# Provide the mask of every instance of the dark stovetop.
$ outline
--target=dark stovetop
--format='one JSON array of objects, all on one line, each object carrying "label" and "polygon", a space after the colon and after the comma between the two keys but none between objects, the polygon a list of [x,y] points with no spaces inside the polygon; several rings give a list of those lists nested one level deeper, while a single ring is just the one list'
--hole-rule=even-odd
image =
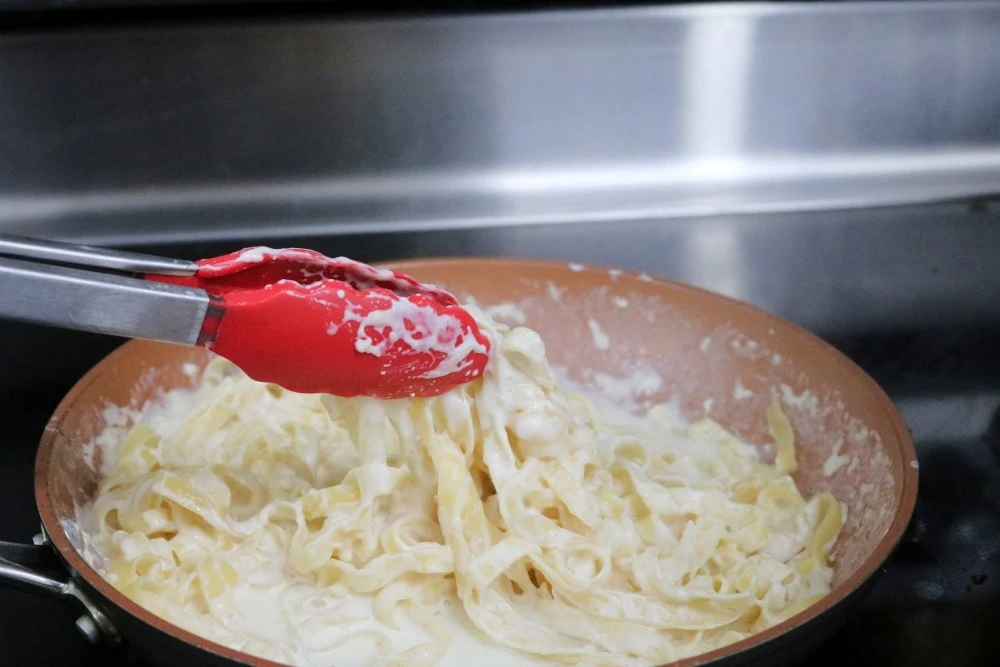
[{"label": "dark stovetop", "polygon": [[[807,664],[819,666],[972,666],[996,664],[1000,645],[1000,331],[951,332],[841,341],[837,344],[871,373],[895,399],[916,438],[920,464],[920,491],[914,519],[898,551],[870,596],[832,641],[820,648]],[[88,645],[73,626],[80,610],[70,604],[0,587],[0,667],[101,665],[143,667],[144,663],[126,650]],[[65,387],[57,383],[49,389],[0,401],[0,421],[5,429],[0,475],[4,501],[0,514],[0,539],[28,541],[39,530],[32,494],[33,455],[37,437]]]}]

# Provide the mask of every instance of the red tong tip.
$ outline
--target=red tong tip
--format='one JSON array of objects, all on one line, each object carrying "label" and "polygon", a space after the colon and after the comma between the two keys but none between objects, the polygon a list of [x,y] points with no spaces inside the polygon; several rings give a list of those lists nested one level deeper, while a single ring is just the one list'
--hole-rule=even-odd
[{"label": "red tong tip", "polygon": [[256,246],[214,258],[199,260],[198,278],[210,282],[216,290],[227,291],[234,289],[256,289],[284,280],[290,280],[305,285],[324,280],[334,280],[348,283],[353,288],[362,291],[378,287],[388,290],[402,297],[423,294],[446,306],[459,305],[457,299],[448,292],[433,285],[420,283],[410,276],[387,269],[381,269],[344,257],[331,258],[313,250],[299,248],[275,249],[264,246]]},{"label": "red tong tip", "polygon": [[224,301],[225,310],[209,348],[232,361],[255,380],[276,383],[292,391],[388,399],[435,396],[482,376],[488,361],[490,342],[473,318],[449,292],[394,271],[376,268],[342,257],[330,258],[312,250],[257,247],[200,261],[197,276],[186,278],[156,276],[156,280],[202,288]]}]

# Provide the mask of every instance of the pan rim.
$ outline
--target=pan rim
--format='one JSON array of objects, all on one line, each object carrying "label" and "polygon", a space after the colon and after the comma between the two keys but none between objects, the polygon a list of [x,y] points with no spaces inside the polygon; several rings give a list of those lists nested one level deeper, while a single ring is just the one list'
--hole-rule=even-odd
[{"label": "pan rim", "polygon": [[[741,654],[763,650],[766,645],[817,619],[850,597],[880,570],[901,540],[914,512],[919,481],[918,469],[906,462],[918,460],[910,432],[898,410],[880,385],[848,357],[827,342],[796,324],[748,303],[700,288],[660,277],[648,276],[648,280],[673,292],[710,300],[755,317],[764,317],[797,338],[821,349],[849,374],[866,386],[879,411],[885,414],[901,453],[899,502],[886,532],[853,574],[822,599],[791,617],[767,629],[721,648],[670,663],[668,667],[696,667]],[[143,341],[127,341],[107,355],[78,380],[59,403],[43,432],[36,457],[34,475],[36,504],[43,524],[54,547],[69,567],[73,576],[78,577],[118,609],[163,633],[216,656],[254,667],[288,667],[283,664],[234,650],[179,627],[145,609],[117,590],[87,563],[71,543],[55,512],[48,490],[47,481],[51,457],[63,416],[78,399],[118,358]],[[456,257],[410,259],[379,263],[403,271],[431,266],[444,267],[469,263],[552,269],[567,267],[567,262],[529,258],[497,257]],[[640,279],[639,273],[587,263],[582,271],[614,272]]]}]

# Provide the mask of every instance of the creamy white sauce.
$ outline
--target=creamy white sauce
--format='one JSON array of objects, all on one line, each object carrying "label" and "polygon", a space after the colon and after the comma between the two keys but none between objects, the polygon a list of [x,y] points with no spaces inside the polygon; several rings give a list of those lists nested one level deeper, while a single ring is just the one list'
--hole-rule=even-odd
[{"label": "creamy white sauce", "polygon": [[[354,594],[334,597],[327,591],[308,585],[257,587],[242,582],[234,588],[234,599],[240,611],[227,626],[229,631],[265,639],[282,646],[304,646],[290,656],[299,667],[368,667],[379,650],[390,655],[398,655],[435,640],[433,634],[415,624],[402,613],[397,614],[398,628],[390,628],[373,617],[373,597]],[[457,600],[448,600],[431,618],[449,638],[447,651],[437,664],[441,667],[468,667],[470,662],[487,667],[532,667],[549,664],[543,660],[497,644],[486,637],[469,621]],[[324,610],[334,611],[357,619],[350,623],[324,623]],[[390,647],[379,647],[378,635],[389,637]],[[354,639],[346,642],[342,638],[348,629]]]},{"label": "creamy white sauce", "polygon": [[[239,253],[236,261],[248,263],[261,263],[265,260],[267,256],[278,256],[282,251],[266,246],[258,246],[256,247],[248,248]],[[294,254],[286,250],[284,254],[292,258]]]},{"label": "creamy white sauce", "polygon": [[823,468],[823,472],[824,476],[829,477],[836,473],[838,470],[848,464],[851,460],[851,456],[842,455],[841,451],[845,441],[841,438],[834,443],[831,455],[827,459],[824,463]]},{"label": "creamy white sauce", "polygon": [[734,400],[741,401],[753,397],[754,392],[744,387],[741,381],[737,379],[734,384],[733,396]]},{"label": "creamy white sauce", "polygon": [[592,318],[588,318],[587,324],[592,336],[593,341],[595,348],[601,351],[607,351],[610,347],[610,340],[608,336],[603,330],[598,322]]},{"label": "creamy white sauce", "polygon": [[663,388],[663,379],[661,375],[649,367],[643,367],[624,377],[618,377],[602,372],[593,375],[593,382],[600,394],[615,403],[621,405],[653,395]]},{"label": "creamy white sauce", "polygon": [[486,314],[495,320],[510,324],[524,324],[527,320],[527,316],[521,308],[512,303],[502,303],[485,309]]},{"label": "creamy white sauce", "polygon": [[[487,347],[473,335],[463,335],[462,323],[454,315],[437,313],[431,308],[417,304],[405,298],[393,298],[390,307],[362,315],[353,307],[346,308],[340,325],[331,321],[326,332],[332,335],[347,322],[358,322],[358,330],[355,343],[356,352],[381,358],[397,341],[402,341],[414,352],[437,352],[445,355],[444,359],[421,377],[428,379],[444,377],[467,369],[472,363],[470,355],[474,353],[487,354]],[[369,329],[380,332],[383,336],[377,342],[372,336]],[[471,375],[477,375],[478,371],[472,370]]]}]

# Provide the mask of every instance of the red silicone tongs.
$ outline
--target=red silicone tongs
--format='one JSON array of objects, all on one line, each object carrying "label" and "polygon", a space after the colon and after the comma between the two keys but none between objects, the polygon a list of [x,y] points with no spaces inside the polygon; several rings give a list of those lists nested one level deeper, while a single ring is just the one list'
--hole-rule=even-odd
[{"label": "red silicone tongs", "polygon": [[[92,269],[131,273],[131,277],[53,266],[44,268],[16,259],[0,259],[0,294],[13,291],[20,295],[16,301],[0,295],[0,315],[86,330],[202,345],[237,364],[252,379],[278,384],[292,391],[388,399],[435,396],[483,375],[491,344],[472,317],[449,292],[388,269],[378,269],[343,257],[331,258],[310,250],[255,247],[193,263],[68,244],[0,236],[0,255],[87,266]],[[43,294],[51,302],[54,295],[65,295],[65,304],[39,315],[38,300]],[[98,291],[100,286],[104,305],[112,310],[88,308]],[[116,314],[108,299],[112,290],[121,304]],[[194,312],[200,321],[185,322]],[[135,294],[145,294],[144,308]],[[114,322],[123,320],[132,321],[128,327]]]},{"label": "red silicone tongs", "polygon": [[366,395],[385,399],[437,395],[481,375],[488,359],[489,342],[471,316],[449,292],[388,269],[379,269],[342,257],[330,258],[312,250],[257,247],[199,261],[195,276],[145,276],[162,282],[200,288],[217,298],[212,308],[218,315],[205,320],[209,348],[235,363],[252,378],[273,382],[293,391],[348,396]]}]

